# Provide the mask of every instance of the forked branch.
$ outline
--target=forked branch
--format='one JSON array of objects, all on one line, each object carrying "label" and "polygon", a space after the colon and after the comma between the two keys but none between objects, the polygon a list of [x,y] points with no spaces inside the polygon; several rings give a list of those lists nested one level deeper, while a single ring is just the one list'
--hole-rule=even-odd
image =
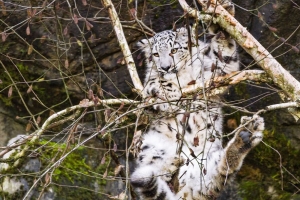
[{"label": "forked branch", "polygon": [[[234,40],[257,62],[272,79],[274,83],[284,91],[291,101],[300,101],[300,83],[288,72],[277,61],[247,30],[245,27],[244,27],[215,0],[208,0],[211,2],[205,5],[199,0],[197,1],[201,4],[207,9],[203,11],[208,14],[202,14],[197,10],[192,8],[183,0],[179,0],[179,2],[186,13],[193,17],[195,17],[208,22],[210,20],[220,25],[225,31],[229,33]],[[212,16],[208,16],[209,13]],[[209,5],[209,7],[206,6]]]}]

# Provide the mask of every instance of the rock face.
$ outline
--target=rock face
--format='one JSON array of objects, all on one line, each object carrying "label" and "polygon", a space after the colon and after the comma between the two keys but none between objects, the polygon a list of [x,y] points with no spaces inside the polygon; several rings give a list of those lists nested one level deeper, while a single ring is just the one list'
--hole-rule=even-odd
[{"label": "rock face", "polygon": [[[93,2],[82,0],[74,2],[56,1],[52,4],[42,1],[19,2],[11,1],[0,2],[1,9],[0,16],[0,31],[1,35],[0,54],[1,67],[0,80],[0,145],[4,146],[9,139],[21,134],[31,133],[36,129],[38,118],[42,119],[39,126],[53,113],[77,104],[84,98],[88,98],[90,90],[101,99],[110,98],[135,98],[136,94],[132,92],[132,83],[106,10],[99,1]],[[298,29],[300,16],[299,5],[289,0],[278,1],[272,0],[267,4],[260,0],[239,1],[233,0],[236,4],[236,17],[272,54],[276,59],[300,81],[299,69],[300,57],[295,46],[299,49],[300,28]],[[152,34],[144,27],[148,34],[143,34],[141,25],[135,22],[131,14],[137,12],[137,16],[145,24],[157,32],[168,29],[172,29],[175,21],[178,28],[186,22],[179,17],[184,14],[177,2],[164,4],[156,1],[135,1],[127,5],[127,1],[115,1],[114,4],[120,16],[127,40],[132,50],[140,76],[143,80],[143,59],[136,48],[135,42]],[[115,181],[104,180],[102,176],[114,177],[112,163],[108,157],[102,162],[106,150],[101,149],[101,155],[94,155],[90,152],[84,155],[85,149],[75,158],[84,157],[84,161],[80,160],[78,167],[70,161],[73,170],[83,171],[96,170],[99,174],[94,178],[88,179],[86,174],[76,180],[67,176],[67,173],[57,170],[56,175],[62,177],[58,184],[88,185],[95,193],[85,199],[104,199],[109,197],[99,195],[106,186],[106,192],[113,196],[121,193],[124,186],[119,179]],[[291,160],[299,155],[299,122],[295,122],[291,115],[285,111],[277,111],[264,114],[268,131],[265,138],[266,143],[270,142],[276,149],[289,155],[291,159],[283,158],[291,173],[296,176],[300,176],[295,169],[300,165]],[[253,194],[267,197],[268,184],[262,182],[270,183],[279,182],[280,173],[278,168],[279,164],[271,160],[278,159],[276,152],[270,153],[271,149],[261,145],[260,149],[255,152],[246,162],[246,167],[240,172],[241,182],[241,194],[248,198],[258,185],[263,189]],[[276,89],[267,85],[257,87],[250,84],[242,84],[228,91],[227,100],[245,100],[238,106],[245,106],[253,112],[268,105],[280,102]],[[12,176],[1,178],[1,200],[17,190],[27,191],[34,180]],[[106,116],[99,116],[92,110],[81,120],[98,123],[92,127],[84,126],[73,136],[77,140],[81,140],[83,133],[94,133]],[[73,189],[63,190],[52,185],[43,192],[44,199],[64,199],[78,195]],[[78,128],[71,122],[50,130],[47,134],[47,139],[54,137],[56,142],[69,141],[67,127]],[[30,172],[37,172],[49,165],[40,158],[31,158],[22,164],[21,169]],[[126,131],[111,135],[111,150],[116,143],[118,149],[126,149]],[[274,184],[276,195],[283,199],[288,199],[295,189],[288,186],[283,192],[278,191],[279,184]],[[241,49],[240,54],[244,67],[252,65],[254,60]],[[101,107],[98,111],[102,113],[110,109]],[[124,151],[117,152],[117,156],[124,157]],[[112,187],[118,187],[114,192],[108,193]],[[38,189],[31,195],[39,197]],[[80,190],[83,194],[88,195],[88,190]],[[118,164],[125,166],[125,160]],[[239,116],[228,117],[236,120]],[[47,149],[53,146],[45,145]],[[49,163],[53,158],[47,158]],[[295,183],[300,184],[296,180],[292,179]],[[109,148],[101,146],[96,148]],[[30,129],[27,124],[32,124]],[[276,177],[271,179],[266,177]],[[65,146],[60,148],[64,150]]]},{"label": "rock face", "polygon": [[1,137],[0,144],[1,146],[5,146],[7,144],[8,140],[18,134],[24,133],[25,128],[25,125],[23,125],[16,121],[15,117],[17,116],[13,110],[14,109],[9,109],[1,104],[0,109],[0,139]]}]

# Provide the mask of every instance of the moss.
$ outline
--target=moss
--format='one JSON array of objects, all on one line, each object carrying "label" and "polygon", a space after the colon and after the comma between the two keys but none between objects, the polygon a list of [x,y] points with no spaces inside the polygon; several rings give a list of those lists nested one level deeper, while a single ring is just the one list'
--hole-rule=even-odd
[{"label": "moss", "polygon": [[15,42],[2,42],[0,46],[0,53],[6,54],[7,52],[11,47],[11,46],[15,45]]},{"label": "moss", "polygon": [[[299,160],[300,156],[300,151],[294,148],[284,134],[277,132],[274,130],[264,132],[264,140],[269,146],[262,144],[255,148],[246,159],[244,165],[239,173],[240,187],[240,193],[243,199],[278,199],[287,200],[300,198],[300,195],[291,196],[298,190],[294,185],[300,185],[299,179],[300,175],[300,164]],[[281,155],[283,168],[280,170],[280,157],[278,153]],[[294,177],[298,179],[297,181]]]},{"label": "moss", "polygon": [[[79,148],[67,156],[53,172],[53,174],[52,179],[56,181],[60,180],[61,179],[66,179],[73,183],[75,179],[76,180],[82,176],[83,175],[89,175],[91,170],[90,166],[86,165],[85,159],[83,155],[85,154],[85,148],[81,147],[79,147]],[[60,144],[53,142],[46,141],[44,140],[39,143],[42,147],[40,150],[40,155],[42,155],[41,159],[42,163],[44,166],[50,163],[52,164],[55,162],[68,152],[72,147],[65,144]]]},{"label": "moss", "polygon": [[[103,176],[106,172],[108,174],[105,176],[114,176],[113,171],[111,168],[110,163],[111,165],[111,157],[106,155],[104,155],[105,159],[105,162],[101,164],[101,162],[95,170],[95,172],[102,175],[103,173]],[[97,181],[99,185],[105,186],[107,183],[107,181],[104,176],[104,179],[103,177],[99,177],[98,179],[97,177]]]},{"label": "moss", "polygon": [[25,193],[25,191],[20,191],[13,194],[8,194],[10,193],[0,191],[0,199],[3,200],[1,199],[10,200],[22,199],[24,197]]},{"label": "moss", "polygon": [[246,90],[248,90],[247,88],[247,84],[238,84],[238,85],[234,87],[235,92],[238,96],[242,96],[244,99],[248,99],[249,97],[249,92]]}]

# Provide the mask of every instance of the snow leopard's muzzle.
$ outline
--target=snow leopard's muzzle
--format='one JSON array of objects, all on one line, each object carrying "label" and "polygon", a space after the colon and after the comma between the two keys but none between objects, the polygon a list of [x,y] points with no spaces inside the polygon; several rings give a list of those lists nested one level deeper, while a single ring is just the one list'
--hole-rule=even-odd
[{"label": "snow leopard's muzzle", "polygon": [[163,72],[167,73],[170,72],[173,68],[174,70],[174,66],[173,57],[169,55],[166,55],[160,58],[160,70]]}]

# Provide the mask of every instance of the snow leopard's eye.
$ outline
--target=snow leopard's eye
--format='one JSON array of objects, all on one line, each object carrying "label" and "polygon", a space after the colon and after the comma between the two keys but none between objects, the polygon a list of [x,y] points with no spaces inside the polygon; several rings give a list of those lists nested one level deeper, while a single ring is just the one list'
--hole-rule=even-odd
[{"label": "snow leopard's eye", "polygon": [[153,53],[153,56],[158,57],[159,57],[159,54],[157,53]]},{"label": "snow leopard's eye", "polygon": [[178,48],[173,48],[171,51],[172,54],[175,54],[177,52]]}]

